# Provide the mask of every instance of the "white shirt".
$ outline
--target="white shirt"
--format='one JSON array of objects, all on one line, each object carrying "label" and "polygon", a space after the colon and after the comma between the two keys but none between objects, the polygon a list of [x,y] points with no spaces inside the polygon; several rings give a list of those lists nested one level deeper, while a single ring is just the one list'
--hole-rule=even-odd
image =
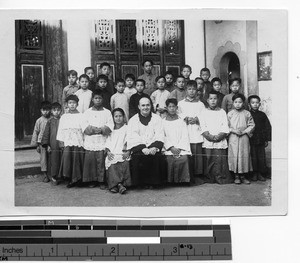
[{"label": "white shirt", "polygon": [[78,98],[79,100],[77,110],[82,113],[84,113],[90,106],[90,105],[92,98],[92,91],[88,89],[87,90],[79,89],[79,90],[75,92],[75,94]]}]

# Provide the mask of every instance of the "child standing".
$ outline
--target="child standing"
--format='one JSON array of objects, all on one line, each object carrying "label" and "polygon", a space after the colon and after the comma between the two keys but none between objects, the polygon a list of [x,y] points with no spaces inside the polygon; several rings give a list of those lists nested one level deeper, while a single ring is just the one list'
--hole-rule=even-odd
[{"label": "child standing", "polygon": [[269,120],[266,114],[258,109],[261,105],[260,101],[260,97],[256,95],[251,95],[253,96],[249,96],[248,100],[250,107],[250,112],[255,124],[255,128],[253,134],[254,135],[250,138],[251,152],[251,156],[253,168],[253,175],[252,180],[255,181],[257,180],[264,181],[266,180],[263,175],[267,173],[266,158],[265,151],[265,147],[267,147],[269,141],[271,141],[271,125]]},{"label": "child standing", "polygon": [[68,77],[69,86],[68,84],[66,87],[64,87],[62,94],[62,98],[63,108],[64,112],[66,112],[68,108],[67,105],[67,103],[65,103],[66,98],[70,95],[75,94],[76,90],[77,92],[79,88],[76,82],[77,82],[78,74],[75,70],[69,70],[67,75]]},{"label": "child standing", "polygon": [[61,144],[64,148],[62,156],[62,160],[58,177],[67,179],[69,182],[67,188],[74,187],[82,178],[83,167],[84,159],[83,138],[82,127],[82,114],[76,109],[78,105],[78,97],[75,95],[71,95],[66,98],[66,102],[68,107],[68,112],[61,117],[60,120],[57,133],[57,140],[61,142]]},{"label": "child standing", "polygon": [[229,140],[228,156],[229,170],[235,172],[235,183],[238,184],[242,183],[247,184],[251,183],[245,178],[244,174],[252,170],[252,166],[250,152],[250,144],[249,137],[251,137],[253,131],[255,126],[253,119],[249,111],[245,110],[243,107],[245,100],[245,96],[241,94],[235,94],[232,98],[233,104],[233,108],[228,114],[228,118],[230,131]]},{"label": "child standing", "polygon": [[204,169],[205,181],[209,183],[218,182],[216,183],[222,184],[231,183],[232,181],[231,175],[229,171],[228,163],[227,150],[228,146],[226,138],[229,133],[229,129],[227,117],[225,111],[218,106],[218,93],[215,91],[210,91],[208,95],[208,107],[202,111],[201,119],[200,121],[202,134],[204,138],[203,146],[204,150]]},{"label": "child standing", "polygon": [[[94,90],[99,90],[102,92],[103,102],[103,107],[109,110],[111,110],[110,101],[112,94],[107,88],[108,81],[108,77],[105,75],[102,74],[98,76],[97,81],[96,89]],[[91,108],[93,105],[93,100],[90,105]]]},{"label": "child standing", "polygon": [[113,128],[113,120],[110,111],[103,107],[103,99],[101,90],[96,90],[93,94],[93,106],[86,111],[83,116],[83,125],[82,129],[84,133],[84,143],[85,155],[84,162],[83,177],[82,181],[90,184],[90,187],[94,187],[100,182],[100,188],[104,190],[105,176],[105,157],[104,153],[106,141],[108,136],[111,132]]},{"label": "child standing", "polygon": [[170,71],[168,71],[165,73],[166,85],[165,89],[170,92],[171,92],[175,89],[174,82],[174,76],[172,72]]},{"label": "child standing", "polygon": [[180,75],[176,79],[176,83],[175,81],[176,88],[170,93],[169,98],[173,98],[177,99],[178,102],[184,99],[185,99],[186,96],[185,81],[184,77]]},{"label": "child standing", "polygon": [[167,99],[166,103],[167,109],[167,114],[165,119],[163,119],[164,141],[164,148],[167,161],[167,181],[170,183],[189,183],[191,178],[189,166],[189,162],[188,158],[191,154],[189,138],[187,128],[185,122],[177,115],[178,103],[176,99]]},{"label": "child standing", "polygon": [[106,147],[106,152],[107,156],[105,161],[105,165],[107,172],[107,182],[109,190],[113,193],[117,193],[124,194],[126,191],[126,187],[131,186],[131,179],[129,162],[130,156],[130,152],[126,148],[127,125],[125,123],[125,115],[124,111],[120,108],[115,108],[112,112],[114,123],[114,128],[111,133],[107,140]]},{"label": "child standing", "polygon": [[210,71],[208,68],[202,68],[200,71],[200,76],[203,80],[204,81],[203,96],[203,100],[206,101],[207,101],[208,95],[210,90],[212,90],[212,84],[209,80],[210,76],[211,76]]},{"label": "child standing", "polygon": [[156,79],[157,90],[152,93],[151,96],[150,95],[154,108],[154,112],[155,112],[162,117],[164,117],[166,113],[165,104],[170,94],[170,92],[165,89],[166,80],[164,76],[158,76]]},{"label": "child standing", "polygon": [[184,77],[185,85],[187,85],[187,83],[190,79],[190,76],[192,72],[192,70],[191,66],[187,65],[183,65],[185,66],[182,66],[181,71],[181,75]]},{"label": "child standing", "polygon": [[127,95],[124,92],[125,86],[125,82],[123,79],[119,79],[116,81],[115,88],[117,91],[118,92],[113,95],[112,96],[110,102],[111,106],[111,110],[113,110],[117,108],[122,108],[125,113],[125,122],[128,122],[129,118],[129,103]]},{"label": "child standing", "polygon": [[93,92],[94,92],[96,85],[95,77],[95,73],[94,68],[90,67],[86,67],[84,70],[84,72],[89,78],[89,89]]},{"label": "child standing", "polygon": [[[229,79],[229,88],[231,92],[231,93],[224,96],[221,107],[225,110],[226,114],[227,113],[232,110],[233,106],[233,102],[232,97],[237,94],[239,93],[239,91],[241,84],[241,79],[239,78],[235,78],[233,79]],[[245,104],[244,107],[246,106]]]},{"label": "child standing", "polygon": [[61,161],[61,154],[62,156],[61,148],[59,142],[56,138],[57,136],[57,132],[59,124],[60,117],[62,109],[61,105],[57,102],[53,102],[51,106],[51,117],[48,121],[46,125],[41,144],[45,148],[46,148],[50,156],[49,155],[50,163],[49,161],[50,167],[50,173],[51,179],[53,184],[56,185],[58,184],[58,180],[57,182]]},{"label": "child standing", "polygon": [[79,78],[79,83],[80,89],[76,92],[75,93],[79,100],[77,110],[82,113],[84,113],[90,106],[91,101],[92,97],[92,91],[88,89],[90,80],[89,79],[88,75],[84,74],[82,74]]},{"label": "child standing", "polygon": [[144,74],[139,76],[138,79],[143,79],[145,82],[145,86],[144,93],[148,94],[150,96],[155,89],[156,84],[155,79],[158,76],[152,73],[153,65],[154,65],[153,61],[149,59],[145,59],[143,62],[142,67],[143,65]]},{"label": "child standing", "polygon": [[[137,79],[136,82],[136,87],[137,93],[133,94],[130,98],[129,105],[129,118],[130,118],[139,112],[139,108],[138,107],[139,104],[139,100],[144,97],[146,97],[151,101],[151,99],[149,95],[143,92],[145,87],[145,81],[142,79]],[[151,103],[151,108],[153,112],[153,107],[152,102]]]},{"label": "child standing", "polygon": [[212,82],[213,89],[217,94],[218,98],[217,103],[217,107],[221,108],[222,102],[225,95],[222,93],[221,92],[222,83],[220,78],[216,77],[212,79],[211,84]]},{"label": "child standing", "polygon": [[124,92],[126,96],[127,94],[128,100],[129,101],[131,96],[137,92],[135,88],[135,76],[132,74],[127,74],[125,77],[125,88]]},{"label": "child standing", "polygon": [[179,115],[185,122],[187,126],[190,141],[190,145],[192,154],[192,160],[193,174],[199,176],[203,174],[203,162],[202,149],[203,137],[201,133],[200,119],[201,113],[205,107],[203,103],[196,97],[197,93],[197,84],[195,80],[190,80],[187,84],[186,94],[187,93],[186,98],[178,103],[178,111]]},{"label": "child standing", "polygon": [[51,106],[50,102],[44,100],[41,104],[41,110],[40,108],[41,114],[42,116],[38,119],[36,121],[33,132],[32,136],[31,145],[32,145],[36,146],[36,150],[40,155],[40,159],[41,171],[44,176],[44,177],[43,181],[47,183],[48,182],[50,181],[47,174],[47,168],[48,156],[47,151],[41,144],[46,125],[48,121],[50,116]]},{"label": "child standing", "polygon": [[[112,79],[111,78],[112,73],[111,70],[111,65],[109,63],[105,62],[104,62],[100,64],[100,70],[101,74],[106,76],[107,78],[107,83],[106,87],[107,91],[111,94],[114,94],[114,84]],[[108,102],[109,104],[109,101]]]}]

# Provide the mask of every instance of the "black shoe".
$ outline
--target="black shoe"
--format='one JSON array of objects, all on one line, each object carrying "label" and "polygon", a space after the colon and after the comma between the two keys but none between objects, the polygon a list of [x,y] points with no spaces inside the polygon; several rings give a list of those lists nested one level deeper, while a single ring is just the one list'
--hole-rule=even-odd
[{"label": "black shoe", "polygon": [[250,181],[248,180],[243,176],[240,177],[242,183],[245,184],[250,184]]},{"label": "black shoe", "polygon": [[261,181],[266,181],[266,178],[264,177],[260,174],[258,176],[258,180]]},{"label": "black shoe", "polygon": [[127,189],[121,184],[118,184],[118,189],[120,194],[124,194],[125,193]]},{"label": "black shoe", "polygon": [[54,178],[52,176],[51,181],[51,183],[56,186],[57,184],[58,186],[58,181]]},{"label": "black shoe", "polygon": [[72,188],[72,187],[76,186],[76,182],[72,183],[71,181],[70,183],[68,183],[66,187],[68,188]]},{"label": "black shoe", "polygon": [[235,178],[234,183],[237,184],[241,184],[241,181],[239,175],[235,175]]}]

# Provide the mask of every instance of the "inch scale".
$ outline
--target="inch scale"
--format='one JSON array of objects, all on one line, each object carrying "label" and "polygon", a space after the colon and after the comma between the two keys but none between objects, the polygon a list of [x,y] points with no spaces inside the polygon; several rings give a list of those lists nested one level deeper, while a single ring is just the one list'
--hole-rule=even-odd
[{"label": "inch scale", "polygon": [[226,224],[214,224],[210,221],[196,220],[26,220],[22,221],[0,221],[0,260],[5,261],[78,261],[86,260],[93,261],[132,261],[205,260],[232,260],[231,239],[230,226]]}]

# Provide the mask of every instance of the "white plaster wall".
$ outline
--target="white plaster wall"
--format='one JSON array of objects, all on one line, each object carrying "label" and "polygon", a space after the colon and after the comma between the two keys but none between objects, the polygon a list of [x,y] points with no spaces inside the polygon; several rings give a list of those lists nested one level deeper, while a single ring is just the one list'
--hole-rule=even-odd
[{"label": "white plaster wall", "polygon": [[193,79],[199,76],[201,68],[205,67],[205,63],[204,40],[204,29],[203,20],[186,20],[184,21],[185,45],[185,63],[191,66],[192,68],[192,73],[190,77],[192,79]]},{"label": "white plaster wall", "polygon": [[84,73],[84,68],[91,65],[91,41],[93,25],[93,20],[87,20],[73,19],[71,20],[63,20],[63,29],[67,31],[68,53],[68,70],[73,69],[77,71],[79,76]]}]

